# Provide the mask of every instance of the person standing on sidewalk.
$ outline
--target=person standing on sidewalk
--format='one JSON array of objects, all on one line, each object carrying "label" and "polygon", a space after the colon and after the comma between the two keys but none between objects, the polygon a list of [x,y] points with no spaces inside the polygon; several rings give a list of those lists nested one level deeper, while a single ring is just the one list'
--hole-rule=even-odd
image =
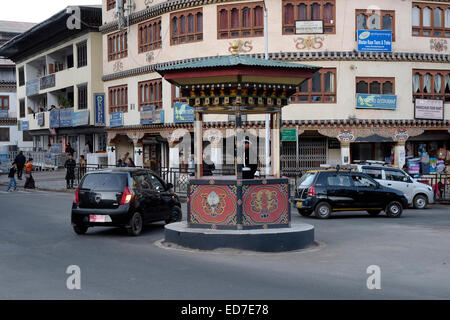
[{"label": "person standing on sidewalk", "polygon": [[84,155],[81,155],[80,158],[80,180],[83,177],[86,172],[87,166],[87,165]]},{"label": "person standing on sidewalk", "polygon": [[14,185],[14,191],[18,190],[17,189],[17,183],[15,179],[15,174],[17,170],[17,165],[14,161],[12,165],[12,166],[9,171],[8,178],[10,179],[7,191],[10,192],[11,190],[12,185]]},{"label": "person standing on sidewalk", "polygon": [[35,184],[34,180],[32,176],[33,164],[32,166],[33,159],[31,158],[30,157],[27,163],[26,162],[25,169],[26,181],[24,187],[26,189],[35,189]]},{"label": "person standing on sidewalk", "polygon": [[19,180],[22,180],[22,176],[24,167],[26,162],[26,159],[21,150],[18,155],[15,158],[14,163],[16,164],[17,168],[17,175]]},{"label": "person standing on sidewalk", "polygon": [[64,167],[67,169],[66,176],[67,189],[73,189],[73,187],[75,176],[76,161],[74,160],[72,155],[70,154],[69,153],[69,158],[70,159],[66,160]]}]

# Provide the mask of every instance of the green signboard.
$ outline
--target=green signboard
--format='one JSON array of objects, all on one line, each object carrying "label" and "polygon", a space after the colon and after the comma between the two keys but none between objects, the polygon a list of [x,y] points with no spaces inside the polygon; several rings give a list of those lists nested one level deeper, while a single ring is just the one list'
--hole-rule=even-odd
[{"label": "green signboard", "polygon": [[297,136],[296,129],[283,129],[281,132],[281,140],[284,141],[295,141],[297,140]]}]

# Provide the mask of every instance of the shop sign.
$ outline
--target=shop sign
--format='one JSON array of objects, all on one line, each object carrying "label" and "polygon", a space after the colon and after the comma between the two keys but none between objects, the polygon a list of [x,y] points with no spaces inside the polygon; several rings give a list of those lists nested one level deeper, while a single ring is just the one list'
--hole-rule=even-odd
[{"label": "shop sign", "polygon": [[22,123],[22,131],[28,131],[29,129],[29,121],[24,121],[20,122]]},{"label": "shop sign", "polygon": [[98,126],[104,126],[105,124],[105,95],[103,94],[94,94],[95,110],[95,125]]},{"label": "shop sign", "polygon": [[281,132],[281,140],[284,141],[297,141],[297,133],[296,129],[283,129]]},{"label": "shop sign", "polygon": [[350,142],[355,140],[355,137],[352,131],[346,130],[342,130],[337,136],[338,140],[341,141],[346,142]]},{"label": "shop sign", "polygon": [[89,110],[82,110],[84,111],[73,112],[72,117],[72,126],[74,127],[86,125],[89,125]]},{"label": "shop sign", "polygon": [[415,99],[415,119],[440,120],[444,120],[444,105],[443,100]]},{"label": "shop sign", "polygon": [[328,141],[328,149],[339,149],[341,148],[339,140],[334,138],[329,138]]},{"label": "shop sign", "polygon": [[27,81],[26,84],[26,97],[38,94],[39,90],[39,79],[32,79],[34,80]]},{"label": "shop sign", "polygon": [[123,112],[116,112],[110,114],[110,127],[114,127],[123,126]]},{"label": "shop sign", "polygon": [[321,20],[308,20],[310,21],[297,20],[295,23],[296,30],[296,34],[323,34],[323,21]]},{"label": "shop sign", "polygon": [[44,113],[39,113],[36,115],[37,121],[38,126],[42,126],[40,127],[44,126],[45,122],[45,120]]},{"label": "shop sign", "polygon": [[146,107],[141,107],[141,111],[140,114],[141,122],[140,120],[141,125],[158,124],[164,123],[164,111],[162,110],[155,110],[156,106],[144,106]]},{"label": "shop sign", "polygon": [[184,102],[185,103],[176,102],[174,105],[174,123],[194,122],[195,118],[194,117],[194,108],[189,106],[188,104]]},{"label": "shop sign", "polygon": [[51,110],[49,115],[50,121],[49,129],[58,128],[60,125],[60,110],[56,109],[52,109],[54,110]]},{"label": "shop sign", "polygon": [[71,108],[67,108],[69,109],[61,109],[60,112],[60,127],[72,127],[72,119],[73,109]]},{"label": "shop sign", "polygon": [[8,110],[0,110],[0,118],[8,118],[9,114]]},{"label": "shop sign", "polygon": [[40,90],[42,90],[55,87],[55,74],[50,74],[52,75],[45,76],[41,78],[40,79]]},{"label": "shop sign", "polygon": [[378,109],[395,110],[397,106],[397,96],[395,95],[368,94],[367,94],[357,94],[357,108],[368,109]]},{"label": "shop sign", "polygon": [[358,30],[357,39],[358,51],[365,52],[392,52],[392,30]]}]

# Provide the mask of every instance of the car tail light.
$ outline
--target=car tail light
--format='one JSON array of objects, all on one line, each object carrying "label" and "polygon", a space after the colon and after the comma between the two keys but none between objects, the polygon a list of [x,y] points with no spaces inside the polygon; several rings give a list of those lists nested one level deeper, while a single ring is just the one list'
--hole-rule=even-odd
[{"label": "car tail light", "polygon": [[74,196],[74,204],[78,205],[79,203],[79,189],[78,187],[75,191]]},{"label": "car tail light", "polygon": [[133,194],[128,186],[126,187],[125,187],[120,204],[121,205],[128,204],[131,200],[133,196]]},{"label": "car tail light", "polygon": [[316,195],[315,188],[315,186],[312,186],[308,188],[308,196],[313,197]]}]

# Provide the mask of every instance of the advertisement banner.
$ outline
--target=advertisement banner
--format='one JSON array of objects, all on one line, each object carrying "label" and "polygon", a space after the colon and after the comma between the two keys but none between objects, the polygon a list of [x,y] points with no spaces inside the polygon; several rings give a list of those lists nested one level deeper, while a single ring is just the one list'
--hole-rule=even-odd
[{"label": "advertisement banner", "polygon": [[8,118],[9,114],[9,110],[0,110],[0,118]]},{"label": "advertisement banner", "polygon": [[38,126],[44,126],[45,122],[45,118],[44,113],[38,113],[37,115],[36,113],[37,122]]},{"label": "advertisement banner", "polygon": [[141,107],[140,117],[140,121],[141,125],[156,124],[164,123],[164,111],[162,110],[154,110],[157,108],[154,106],[145,106]]},{"label": "advertisement banner", "polygon": [[392,110],[396,110],[397,104],[397,96],[395,95],[368,94],[357,94],[356,98],[357,100],[357,108],[364,109],[379,109]]},{"label": "advertisement banner", "polygon": [[443,100],[415,99],[415,119],[438,120],[444,120],[444,105]]},{"label": "advertisement banner", "polygon": [[72,119],[73,109],[61,109],[60,112],[60,127],[71,127],[72,125]]},{"label": "advertisement banner", "polygon": [[105,124],[105,94],[94,94],[95,108],[95,125],[98,126],[104,126]]},{"label": "advertisement banner", "polygon": [[49,127],[50,129],[59,128],[60,124],[60,110],[56,109],[52,109],[54,110],[51,110],[49,115],[50,121]]},{"label": "advertisement banner", "polygon": [[29,129],[29,121],[22,121],[22,131],[28,131]]},{"label": "advertisement banner", "polygon": [[179,123],[194,122],[194,108],[189,106],[186,102],[176,102],[174,105],[174,123]]},{"label": "advertisement banner", "polygon": [[281,132],[281,140],[284,141],[296,141],[297,139],[297,130],[295,129],[283,129]]},{"label": "advertisement banner", "polygon": [[75,127],[80,126],[89,125],[89,110],[82,110],[84,111],[73,112],[72,117],[72,126]]},{"label": "advertisement banner", "polygon": [[110,116],[110,127],[114,127],[123,126],[123,112],[117,112],[115,113],[111,113]]},{"label": "advertisement banner", "polygon": [[392,52],[392,30],[358,30],[357,37],[358,51],[365,52]]},{"label": "advertisement banner", "polygon": [[39,79],[32,79],[34,80],[27,81],[26,84],[26,97],[38,94],[39,90]]}]

